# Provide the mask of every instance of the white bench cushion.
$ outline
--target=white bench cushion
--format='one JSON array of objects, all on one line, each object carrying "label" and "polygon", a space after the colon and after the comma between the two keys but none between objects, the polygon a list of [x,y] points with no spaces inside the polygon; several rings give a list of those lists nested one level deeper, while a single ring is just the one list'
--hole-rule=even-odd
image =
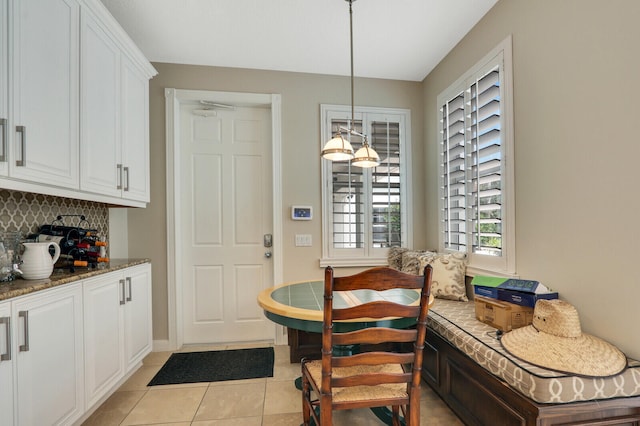
[{"label": "white bench cushion", "polygon": [[640,361],[628,359],[628,368],[619,375],[606,378],[587,378],[561,373],[531,365],[508,354],[502,347],[496,336],[496,329],[477,320],[473,301],[465,302],[437,299],[430,309],[428,319],[428,326],[439,334],[485,369],[502,380],[527,397],[539,403],[566,403],[636,396],[640,395]]}]

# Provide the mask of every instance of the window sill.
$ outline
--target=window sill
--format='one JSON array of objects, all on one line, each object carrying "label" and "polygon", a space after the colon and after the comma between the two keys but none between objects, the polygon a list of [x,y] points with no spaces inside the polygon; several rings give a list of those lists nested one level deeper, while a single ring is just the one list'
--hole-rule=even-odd
[{"label": "window sill", "polygon": [[467,265],[466,270],[466,275],[472,277],[478,275],[485,276],[489,276],[509,278],[519,278],[518,274],[511,273],[504,271],[499,271],[475,267],[471,265]]},{"label": "window sill", "polygon": [[347,267],[367,267],[384,266],[388,265],[387,257],[377,258],[368,257],[366,258],[324,258],[320,259],[320,267],[323,268],[329,266],[334,268]]}]

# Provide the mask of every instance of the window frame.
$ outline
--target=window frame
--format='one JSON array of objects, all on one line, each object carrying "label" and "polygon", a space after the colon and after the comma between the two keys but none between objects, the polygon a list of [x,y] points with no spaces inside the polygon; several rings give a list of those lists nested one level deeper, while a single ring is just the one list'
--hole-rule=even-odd
[{"label": "window frame", "polygon": [[[379,248],[373,247],[372,226],[368,225],[364,236],[365,242],[364,247],[360,249],[342,249],[333,247],[333,214],[332,187],[330,179],[332,175],[331,162],[320,158],[321,164],[322,200],[322,256],[320,260],[320,266],[345,267],[363,267],[387,265],[387,258],[388,248]],[[371,122],[387,118],[391,122],[398,122],[400,135],[400,176],[401,236],[402,245],[410,248],[413,244],[413,204],[410,184],[411,180],[411,160],[409,154],[411,150],[411,113],[410,109],[354,106],[354,120],[362,120],[365,129],[364,133],[368,134]],[[351,106],[345,105],[321,104],[320,113],[321,132],[320,145],[321,150],[325,141],[331,138],[331,125],[333,119],[351,120]],[[371,169],[363,169],[365,177],[365,203],[366,215],[371,213],[372,201]],[[353,147],[355,151],[360,147],[359,143]],[[374,222],[364,222],[370,225]]]},{"label": "window frame", "polygon": [[[438,184],[439,188],[438,211],[439,226],[438,233],[438,247],[441,252],[461,252],[445,248],[445,234],[444,205],[445,197],[443,137],[443,121],[441,116],[443,106],[460,93],[468,91],[473,83],[498,65],[500,78],[500,123],[501,145],[501,172],[503,177],[501,182],[502,212],[502,256],[492,256],[469,252],[473,229],[471,215],[466,215],[466,231],[467,239],[470,243],[465,251],[468,259],[467,276],[480,274],[511,277],[516,276],[515,253],[515,184],[514,161],[513,100],[512,40],[510,35],[493,49],[437,97],[438,147]],[[465,170],[472,166],[471,162],[465,162]],[[469,196],[469,189],[465,189],[465,195]],[[465,154],[465,160],[469,161],[469,156]],[[466,185],[471,185],[469,181],[465,179]],[[465,140],[465,146],[469,143]]]}]

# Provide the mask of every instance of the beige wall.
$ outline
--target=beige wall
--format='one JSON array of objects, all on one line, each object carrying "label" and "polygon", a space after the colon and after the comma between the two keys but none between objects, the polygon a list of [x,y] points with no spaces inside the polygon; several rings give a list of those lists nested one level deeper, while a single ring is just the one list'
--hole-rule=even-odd
[{"label": "beige wall", "polygon": [[640,256],[640,231],[636,222],[640,204],[637,169],[640,158],[640,141],[638,135],[640,84],[640,3],[636,0],[501,0],[423,82],[425,105],[427,242],[429,246],[437,244],[437,169],[436,96],[508,35],[513,36],[517,272],[524,278],[538,279],[560,292],[560,297],[577,306],[584,330],[611,341],[632,357],[640,358],[640,308],[640,285],[633,269]]},{"label": "beige wall", "polygon": [[[282,207],[284,240],[284,277],[285,281],[323,277],[318,261],[321,256],[320,127],[320,103],[350,104],[349,77],[344,77],[155,63],[159,74],[150,83],[151,201],[147,209],[130,209],[128,213],[129,257],[151,257],[153,264],[153,310],[154,340],[168,339],[167,308],[166,242],[165,104],[164,89],[169,88],[282,94],[283,203]],[[424,246],[426,231],[422,219],[424,215],[424,200],[423,183],[425,179],[422,163],[424,157],[422,127],[423,108],[421,83],[368,79],[355,79],[355,105],[406,108],[412,110],[413,178],[414,210],[414,243],[416,247]],[[311,205],[316,213],[313,222],[295,222],[289,219],[289,208],[293,204]],[[312,234],[313,247],[294,247],[294,237],[296,233]]]}]

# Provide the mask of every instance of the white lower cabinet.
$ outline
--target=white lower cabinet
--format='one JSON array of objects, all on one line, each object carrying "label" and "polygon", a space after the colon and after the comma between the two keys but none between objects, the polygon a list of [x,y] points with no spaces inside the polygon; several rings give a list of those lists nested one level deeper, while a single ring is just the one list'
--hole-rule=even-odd
[{"label": "white lower cabinet", "polygon": [[11,301],[12,341],[12,354],[14,365],[15,400],[14,405],[15,409],[13,425],[56,425],[71,424],[84,414],[84,364],[82,314],[82,290],[80,282],[36,293]]},{"label": "white lower cabinet", "polygon": [[126,292],[125,301],[125,320],[124,324],[125,328],[125,369],[129,371],[140,362],[152,349],[152,310],[151,287],[151,264],[144,264],[128,268],[125,272],[125,288]]},{"label": "white lower cabinet", "polygon": [[12,336],[11,311],[9,302],[0,303],[0,396],[0,425],[10,425],[14,424],[13,414],[14,414],[13,369],[13,346],[11,336]]},{"label": "white lower cabinet", "polygon": [[83,285],[84,309],[85,361],[86,365],[85,378],[85,394],[87,407],[91,407],[95,403],[118,382],[124,373],[124,280],[120,278],[122,274],[118,272],[106,274],[102,276],[85,281]]},{"label": "white lower cabinet", "polygon": [[85,280],[83,284],[84,304],[85,361],[86,365],[85,390],[86,403],[88,410],[104,396],[151,351],[152,345],[151,322],[151,264],[143,264]]},{"label": "white lower cabinet", "polygon": [[152,348],[151,313],[151,265],[146,263],[18,297],[0,303],[0,426],[72,425],[79,422],[83,417],[119,385],[122,380],[137,367]]}]

